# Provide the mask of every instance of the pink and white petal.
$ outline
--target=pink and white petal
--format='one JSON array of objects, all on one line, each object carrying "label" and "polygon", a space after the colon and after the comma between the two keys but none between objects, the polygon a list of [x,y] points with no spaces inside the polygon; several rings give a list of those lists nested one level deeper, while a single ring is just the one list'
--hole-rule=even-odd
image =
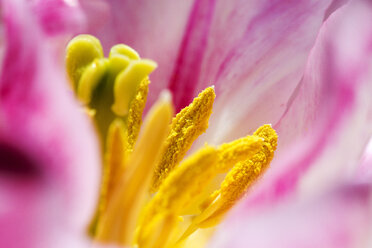
[{"label": "pink and white petal", "polygon": [[362,182],[367,183],[372,181],[372,138],[370,138],[368,143],[366,147],[360,160],[360,163],[357,169],[356,174],[356,180]]},{"label": "pink and white petal", "polygon": [[0,247],[54,247],[58,244],[63,244],[62,239],[70,240],[74,243],[84,239],[86,228],[95,206],[99,180],[100,163],[99,150],[93,127],[70,92],[62,68],[58,67],[43,29],[26,2],[21,0],[3,0],[2,4],[3,20],[5,28],[6,42],[5,56],[0,81],[0,154],[1,158],[0,167],[1,200],[0,209]]},{"label": "pink and white petal", "polygon": [[30,4],[32,10],[44,32],[55,50],[55,57],[58,58],[61,67],[64,66],[65,48],[70,39],[78,33],[87,33],[96,30],[106,22],[108,18],[108,4],[101,0],[29,0],[27,4]]},{"label": "pink and white petal", "polygon": [[82,32],[93,32],[100,28],[108,21],[109,9],[109,5],[103,0],[29,0],[28,2],[37,18],[45,34],[50,37],[60,35],[81,33]]},{"label": "pink and white petal", "polygon": [[[263,204],[272,204],[294,194],[306,197],[350,180],[355,180],[355,173],[363,151],[371,134],[371,115],[372,103],[369,94],[372,88],[372,28],[369,24],[372,20],[372,7],[370,3],[365,1],[354,1],[333,14],[323,26],[313,50],[310,55],[304,76],[299,89],[288,110],[281,120],[277,125],[280,139],[279,150],[271,165],[271,169],[259,183],[243,203],[245,209]],[[290,145],[280,147],[293,132],[299,138]],[[354,32],[354,27],[359,27],[357,36]]]},{"label": "pink and white petal", "polygon": [[372,221],[372,189],[370,185],[346,186],[341,188],[313,198],[299,201],[295,199],[291,199],[273,207],[259,208],[246,211],[239,209],[233,213],[227,221],[223,223],[215,235],[209,247],[220,248],[224,247],[233,248],[245,247],[266,248],[273,247],[300,248],[353,248],[370,247],[371,243]]},{"label": "pink and white petal", "polygon": [[[194,44],[198,39],[198,35],[205,27],[201,26],[196,22],[193,32],[189,33],[190,52],[183,52],[185,56],[178,65],[179,69],[177,82],[171,82],[171,88],[175,94],[175,99],[191,90],[187,95],[188,99],[178,103],[177,107],[181,107],[207,85],[215,84],[217,97],[207,134],[199,141],[199,145],[207,141],[217,144],[243,136],[253,131],[263,123],[276,123],[285,111],[288,100],[298,84],[303,74],[308,55],[314,44],[318,32],[331,1],[236,1],[215,1],[214,7],[206,38],[200,40],[198,44]],[[202,54],[192,54],[192,49],[198,46],[203,47]]]},{"label": "pink and white petal", "polygon": [[126,1],[118,0],[108,0],[111,12],[109,21],[102,29],[93,33],[101,40],[106,54],[112,46],[119,43],[124,43],[132,47],[140,53],[141,57],[153,59],[159,64],[158,68],[151,76],[150,92],[147,106],[151,105],[158,97],[159,92],[166,88],[172,74],[177,57],[193,3],[193,1],[186,1],[160,0],[156,1],[150,0],[130,0]]},{"label": "pink and white petal", "polygon": [[109,1],[101,0],[80,0],[78,6],[80,7],[84,14],[85,20],[85,27],[83,31],[86,33],[91,33],[96,32],[96,31],[101,29],[104,25],[106,25],[109,20],[110,14],[110,6],[108,2]]},{"label": "pink and white petal", "polygon": [[32,6],[32,9],[40,24],[43,30],[48,36],[52,36],[65,33],[73,33],[81,31],[84,28],[86,20],[82,11],[79,7],[79,2],[76,0],[32,0],[27,2]]}]

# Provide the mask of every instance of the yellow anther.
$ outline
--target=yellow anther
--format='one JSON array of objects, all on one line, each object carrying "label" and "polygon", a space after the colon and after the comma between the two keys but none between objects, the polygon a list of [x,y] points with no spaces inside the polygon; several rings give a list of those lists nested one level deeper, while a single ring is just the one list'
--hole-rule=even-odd
[{"label": "yellow anther", "polygon": [[144,123],[144,129],[140,137],[137,145],[128,161],[129,166],[125,171],[108,204],[107,209],[98,226],[97,239],[103,242],[112,242],[121,245],[131,245],[133,238],[135,229],[135,225],[139,216],[140,208],[144,203],[151,180],[153,170],[161,154],[161,148],[169,132],[169,124],[173,114],[173,110],[169,94],[163,94],[160,99],[150,111]]},{"label": "yellow anther", "polygon": [[218,169],[220,173],[225,173],[233,167],[237,163],[245,160],[250,157],[256,153],[262,148],[263,143],[264,139],[257,136],[246,136],[246,137],[238,139],[229,143],[226,143],[218,147],[220,159],[218,165]]},{"label": "yellow anther", "polygon": [[[247,136],[228,143],[223,144],[218,147],[218,162],[216,168],[215,175],[217,176],[218,174],[225,173],[231,169],[236,163],[244,161],[251,157],[262,149],[264,143],[264,139],[260,137],[254,135],[252,136]],[[195,204],[192,205],[190,209],[184,209],[184,214],[196,214],[200,213],[200,203],[202,206],[210,204],[210,202],[205,200],[207,196],[212,202],[215,199],[210,196],[211,190],[215,189],[211,183],[205,190],[201,196],[197,199],[195,199]]]},{"label": "yellow anther", "polygon": [[[278,136],[272,126],[268,124],[267,124],[260,127],[255,131],[253,135],[263,138],[265,142],[269,144],[273,150],[274,151],[276,150],[277,146]],[[269,160],[271,161],[272,158],[274,154],[270,152]]]},{"label": "yellow anther", "polygon": [[227,175],[221,185],[220,189],[214,192],[202,207],[204,208],[201,214],[195,218],[190,226],[181,239],[183,239],[189,235],[198,228],[209,227],[218,224],[226,212],[244,195],[247,190],[263,173],[268,167],[273,157],[277,142],[277,135],[270,125],[264,125],[257,130],[253,135],[264,139],[264,143],[262,148],[260,151],[249,157],[247,159],[236,164]]},{"label": "yellow anther", "polygon": [[84,104],[89,104],[91,100],[93,92],[96,88],[97,86],[100,82],[107,71],[108,65],[108,61],[105,59],[94,59],[94,61],[86,67],[80,78],[79,83],[77,89],[77,95],[80,101]]},{"label": "yellow anther", "polygon": [[151,191],[155,192],[163,181],[168,175],[171,170],[180,162],[197,137],[203,133],[208,128],[208,121],[211,114],[215,96],[214,87],[209,87],[200,93],[189,106],[181,110],[172,121],[171,132],[167,139],[165,152],[158,166],[156,167]]},{"label": "yellow anther", "polygon": [[118,44],[118,45],[113,46],[110,51],[109,57],[111,57],[118,54],[123,55],[127,57],[131,60],[139,60],[140,58],[139,54],[133,49],[130,47],[126,45],[122,44]]},{"label": "yellow anther", "polygon": [[123,116],[127,114],[129,110],[130,101],[134,98],[140,83],[157,67],[156,63],[150,60],[141,59],[143,60],[132,60],[128,66],[121,72],[120,72],[115,81],[114,86],[114,103],[112,106],[112,110],[115,114],[119,116]]},{"label": "yellow anther", "polygon": [[148,86],[150,82],[146,77],[140,84],[137,93],[135,97],[132,101],[130,105],[127,122],[128,130],[128,151],[132,150],[137,139],[142,121],[142,114],[146,103],[148,91],[149,87]]},{"label": "yellow anther", "polygon": [[[144,213],[142,214],[139,227],[137,240],[142,240],[145,238],[141,235],[148,233],[154,232],[157,230],[152,230],[152,221],[156,221],[158,215],[161,215],[165,213],[171,213],[176,216],[180,214],[183,209],[187,207],[193,202],[192,200],[200,194],[202,190],[210,181],[215,176],[216,165],[218,161],[218,152],[215,148],[208,146],[205,147],[189,157],[178,166],[166,179],[160,187],[158,192],[148,204],[145,208]],[[172,230],[168,230],[169,236]]]},{"label": "yellow anther", "polygon": [[66,67],[67,73],[73,85],[75,90],[83,73],[85,69],[94,59],[98,58],[103,58],[103,50],[99,40],[94,37],[90,35],[79,35],[72,39],[69,43],[66,50]]}]

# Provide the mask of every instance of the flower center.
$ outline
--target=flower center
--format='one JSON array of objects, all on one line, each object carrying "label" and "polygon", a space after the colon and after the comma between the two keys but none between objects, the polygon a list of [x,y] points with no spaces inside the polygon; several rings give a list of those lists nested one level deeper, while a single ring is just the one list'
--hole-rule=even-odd
[{"label": "flower center", "polygon": [[[273,157],[277,144],[277,135],[270,125],[263,125],[252,135],[215,147],[207,145],[184,159],[193,142],[207,129],[215,97],[214,86],[207,88],[198,95],[190,105],[182,110],[172,119],[173,111],[170,94],[164,91],[151,109],[142,125],[142,114],[148,93],[149,75],[157,65],[152,61],[140,58],[134,50],[124,45],[117,45],[112,48],[108,58],[104,58],[100,42],[94,37],[87,35],[81,35],[74,38],[67,47],[66,68],[76,94],[96,124],[104,153],[102,186],[96,214],[91,225],[91,233],[96,241],[128,246],[151,247],[193,246],[188,244],[189,237],[200,229],[215,227],[255,181],[264,173]],[[227,174],[217,188],[218,177]]]}]

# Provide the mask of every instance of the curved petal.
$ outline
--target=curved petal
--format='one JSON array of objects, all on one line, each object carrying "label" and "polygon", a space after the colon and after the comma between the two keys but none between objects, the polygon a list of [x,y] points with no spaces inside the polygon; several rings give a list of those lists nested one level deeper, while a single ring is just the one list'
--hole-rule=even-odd
[{"label": "curved petal", "polygon": [[106,50],[115,43],[122,42],[129,44],[137,50],[145,57],[149,57],[159,62],[159,68],[151,77],[153,82],[150,87],[149,104],[153,102],[159,91],[167,86],[172,91],[177,110],[188,104],[196,94],[207,86],[215,84],[217,93],[215,111],[206,138],[199,143],[202,144],[206,140],[218,143],[245,135],[263,123],[275,123],[284,112],[288,100],[301,78],[308,54],[314,42],[319,28],[325,17],[338,6],[331,8],[331,0],[321,1],[246,1],[236,0],[232,1],[212,0],[190,1],[126,1],[110,0],[112,13],[110,22],[96,35],[102,40]]},{"label": "curved petal", "polygon": [[364,151],[360,161],[360,164],[357,169],[356,173],[356,177],[358,181],[362,182],[367,183],[372,181],[372,138],[370,138],[368,143]]},{"label": "curved petal", "polygon": [[[346,180],[353,180],[360,157],[371,133],[371,111],[372,103],[369,95],[372,85],[372,28],[369,24],[372,20],[372,7],[370,3],[365,1],[354,1],[332,15],[323,26],[314,48],[311,53],[301,85],[288,110],[277,125],[280,143],[278,147],[283,146],[272,163],[270,171],[243,203],[245,209],[262,204],[271,204],[297,193],[304,197],[317,191],[322,191]],[[291,134],[298,138],[291,146],[285,146],[286,140]],[[354,34],[356,25],[358,28],[358,35]]]},{"label": "curved petal", "polygon": [[95,206],[98,187],[100,164],[99,151],[93,128],[68,89],[68,84],[63,73],[54,58],[48,40],[26,2],[21,0],[2,1],[2,7],[6,38],[6,47],[0,83],[0,172],[0,247],[54,247],[65,244],[64,241],[71,241],[71,247],[75,247],[78,238],[84,238],[85,230]]},{"label": "curved petal", "polygon": [[200,63],[200,73],[197,77],[189,76],[187,82],[181,81],[177,82],[179,89],[187,83],[194,82],[198,84],[193,88],[198,91],[208,84],[214,84],[216,88],[216,99],[214,109],[214,113],[211,117],[210,126],[204,138],[199,140],[199,145],[206,141],[217,144],[240,137],[252,132],[263,123],[276,123],[285,111],[287,102],[297,86],[302,76],[309,53],[315,42],[316,37],[331,1],[237,1],[218,1],[215,8],[213,21],[210,28],[207,45]]},{"label": "curved petal", "polygon": [[250,212],[237,212],[226,221],[215,236],[210,246],[215,248],[230,247],[228,248],[250,247],[261,248],[278,247],[295,248],[299,247],[306,248],[333,248],[370,247],[371,243],[372,222],[371,218],[372,210],[372,189],[370,185],[362,185],[358,186],[350,186],[342,188],[314,198],[303,201],[289,201],[277,206],[273,208],[257,209]]}]

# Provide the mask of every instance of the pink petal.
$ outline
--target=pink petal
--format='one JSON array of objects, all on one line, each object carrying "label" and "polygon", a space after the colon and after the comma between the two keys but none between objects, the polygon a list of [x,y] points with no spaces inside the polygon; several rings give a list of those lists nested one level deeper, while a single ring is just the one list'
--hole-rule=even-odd
[{"label": "pink petal", "polygon": [[154,101],[162,88],[169,87],[174,95],[175,106],[178,110],[187,104],[205,87],[214,84],[217,90],[217,100],[208,135],[201,143],[206,140],[217,143],[245,135],[263,123],[277,121],[285,110],[285,105],[301,78],[308,54],[314,42],[319,28],[326,14],[331,13],[334,8],[329,8],[331,0],[314,2],[304,1],[221,1],[213,0],[189,1],[120,1],[110,0],[112,14],[110,23],[100,32],[96,33],[103,42],[106,49],[119,42],[127,43],[139,51],[142,56],[151,58],[159,62],[159,67],[151,77],[152,81],[149,105]]},{"label": "pink petal", "polygon": [[358,181],[367,183],[372,181],[372,138],[370,138],[368,143],[366,147],[360,160],[360,163],[357,169],[356,173],[356,177]]},{"label": "pink petal", "polygon": [[84,14],[78,6],[78,0],[67,0],[69,1],[61,0],[32,0],[28,2],[31,4],[33,12],[34,12],[44,32],[49,35],[54,35],[69,32],[78,32],[82,30],[85,26],[85,19]]},{"label": "pink petal", "polygon": [[[356,169],[365,146],[371,134],[371,121],[372,100],[369,95],[372,85],[372,73],[370,69],[372,64],[372,28],[369,24],[372,20],[372,6],[368,3],[360,1],[348,5],[334,13],[323,26],[315,46],[310,55],[303,79],[295,97],[290,105],[288,110],[276,127],[279,132],[279,151],[271,165],[271,169],[242,204],[244,211],[256,206],[278,203],[287,197],[297,194],[303,197],[323,191],[350,180],[355,180]],[[297,140],[290,145],[282,145],[287,143],[287,139],[292,139],[292,134]],[[358,27],[357,36],[354,27]]]},{"label": "pink petal", "polygon": [[358,186],[349,186],[309,199],[300,201],[292,199],[274,207],[263,208],[250,211],[240,212],[235,212],[223,225],[214,237],[209,247],[218,248],[224,247],[229,248],[249,247],[260,248],[278,247],[293,248],[332,248],[371,247],[371,241],[372,221],[371,217],[372,211],[372,189],[370,185],[362,185]]},{"label": "pink petal", "polygon": [[372,230],[371,184],[325,194],[346,181],[359,180],[355,175],[357,166],[364,148],[371,134],[371,100],[370,95],[372,84],[372,25],[372,4],[366,1],[354,1],[331,15],[323,25],[314,48],[310,55],[302,81],[288,105],[287,110],[277,125],[280,140],[279,152],[274,160],[268,173],[233,212],[219,230],[211,247],[293,247],[370,247],[371,243],[370,234]]},{"label": "pink petal", "polygon": [[[185,71],[184,80],[180,80],[176,83],[177,87],[175,98],[184,93],[185,85],[196,81],[192,95],[208,85],[215,84],[217,96],[209,128],[204,138],[199,141],[199,146],[206,141],[216,144],[244,136],[251,132],[264,123],[276,123],[285,111],[287,103],[299,83],[302,76],[308,56],[331,1],[217,1],[209,31],[207,42],[199,63],[199,74],[191,74],[197,69],[193,68]],[[192,55],[186,52],[189,57],[185,56],[185,65]],[[195,28],[200,28],[197,24]]]},{"label": "pink petal", "polygon": [[0,247],[58,247],[69,241],[74,248],[84,238],[87,225],[94,209],[97,195],[100,165],[99,150],[92,126],[68,89],[68,84],[62,70],[54,59],[48,40],[32,12],[29,4],[21,0],[3,1],[2,7],[6,38],[6,47],[0,84],[0,185]]},{"label": "pink petal", "polygon": [[94,32],[98,30],[104,26],[109,20],[110,11],[110,7],[108,3],[108,1],[102,0],[80,0],[79,2],[79,6],[82,10],[84,12],[85,18],[86,28],[85,26],[84,32],[90,32],[88,33]]},{"label": "pink petal", "polygon": [[55,50],[55,56],[59,61],[61,67],[64,67],[65,48],[67,44],[72,38],[72,36],[78,33],[85,33],[94,31],[102,26],[108,20],[108,5],[102,0],[29,0],[28,3],[30,4],[32,11],[44,32]]}]

